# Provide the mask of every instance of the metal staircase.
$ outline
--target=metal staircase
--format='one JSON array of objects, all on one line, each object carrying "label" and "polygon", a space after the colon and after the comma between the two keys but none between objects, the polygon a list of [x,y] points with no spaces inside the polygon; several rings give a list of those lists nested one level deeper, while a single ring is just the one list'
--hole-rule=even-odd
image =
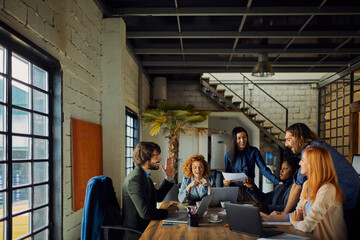
[{"label": "metal staircase", "polygon": [[[288,109],[267,93],[255,83],[242,74],[240,73],[244,77],[243,93],[243,97],[240,96],[214,76],[215,75],[209,74],[216,80],[210,83],[210,77],[202,77],[200,82],[202,91],[226,110],[233,110],[241,112],[251,120],[260,130],[261,134],[269,138],[273,142],[277,144],[280,148],[285,149],[284,141],[285,131],[245,100],[245,80],[253,84],[261,90],[265,94],[273,100],[282,107],[285,111],[285,118],[286,122],[285,125],[287,129],[288,123]],[[238,97],[242,101],[233,101],[234,96]],[[219,88],[220,85],[224,88]]]}]

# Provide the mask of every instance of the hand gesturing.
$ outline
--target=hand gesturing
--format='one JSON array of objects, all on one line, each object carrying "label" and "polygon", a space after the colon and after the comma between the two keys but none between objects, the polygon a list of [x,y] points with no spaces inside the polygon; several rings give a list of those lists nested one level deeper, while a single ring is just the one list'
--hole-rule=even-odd
[{"label": "hand gesturing", "polygon": [[174,163],[173,159],[169,157],[166,158],[165,166],[165,168],[162,164],[161,167],[167,178],[168,179],[172,179],[173,177],[175,172]]}]

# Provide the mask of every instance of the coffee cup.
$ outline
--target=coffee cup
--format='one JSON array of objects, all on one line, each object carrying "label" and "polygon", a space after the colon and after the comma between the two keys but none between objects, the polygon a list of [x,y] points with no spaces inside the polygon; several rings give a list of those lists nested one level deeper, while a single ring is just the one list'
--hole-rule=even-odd
[{"label": "coffee cup", "polygon": [[209,218],[211,222],[212,221],[218,221],[219,219],[219,218],[218,214],[210,214]]},{"label": "coffee cup", "polygon": [[228,203],[230,203],[230,201],[222,201],[221,203],[221,207],[224,208],[225,208],[225,204]]}]

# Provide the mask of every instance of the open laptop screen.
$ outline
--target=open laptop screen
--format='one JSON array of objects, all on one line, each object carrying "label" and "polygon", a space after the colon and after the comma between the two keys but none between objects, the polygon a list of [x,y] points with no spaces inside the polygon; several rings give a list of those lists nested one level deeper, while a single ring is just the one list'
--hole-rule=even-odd
[{"label": "open laptop screen", "polygon": [[220,202],[223,201],[229,201],[232,203],[236,203],[237,201],[238,192],[239,188],[237,187],[214,187],[212,188],[211,189],[211,196],[213,196],[209,206],[212,207],[216,207],[220,206]]},{"label": "open laptop screen", "polygon": [[352,161],[352,165],[360,177],[360,155],[358,154],[354,154],[353,157]]}]

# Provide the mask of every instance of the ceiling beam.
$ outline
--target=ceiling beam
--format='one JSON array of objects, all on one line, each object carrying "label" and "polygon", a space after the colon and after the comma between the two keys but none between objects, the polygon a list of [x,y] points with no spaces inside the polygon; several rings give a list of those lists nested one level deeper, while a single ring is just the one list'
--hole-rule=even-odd
[{"label": "ceiling beam", "polygon": [[321,8],[315,7],[253,7],[249,8],[245,7],[191,7],[181,8],[183,7],[175,8],[112,8],[112,16],[124,17],[135,16],[140,16],[144,17],[151,16],[285,16],[324,15],[360,15],[360,9],[357,5],[352,7],[325,7]]},{"label": "ceiling beam", "polygon": [[[258,61],[243,61],[241,62],[237,61],[229,63],[226,61],[185,61],[187,62],[179,61],[142,61],[141,64],[146,67],[150,66],[173,67],[181,66],[185,66],[192,67],[190,66],[217,67],[224,67],[228,65],[231,67],[253,67]],[[339,62],[332,62],[328,63],[324,62],[324,63],[305,61],[289,61],[286,63],[272,63],[272,67],[347,67],[349,63],[347,61]]]},{"label": "ceiling beam", "polygon": [[[176,69],[168,68],[157,69],[147,68],[146,70],[148,74],[187,74],[194,73],[199,74],[204,73],[208,73],[210,72],[215,73],[236,72],[251,73],[253,68],[231,68],[227,69],[224,67],[222,68],[211,68],[213,69],[205,68],[195,68],[191,69],[183,68]],[[308,68],[274,68],[275,74],[277,73],[275,72],[310,72]],[[344,68],[328,68],[324,67],[326,68],[315,68],[310,71],[312,72],[337,72],[343,69]]]},{"label": "ceiling beam", "polygon": [[324,48],[297,48],[299,49],[292,48],[288,49],[278,48],[270,48],[236,49],[235,50],[229,49],[187,49],[181,50],[183,49],[165,48],[167,49],[159,48],[138,48],[134,49],[135,54],[150,55],[183,55],[181,54],[190,55],[207,55],[230,54],[238,54],[257,53],[261,53],[265,52],[270,53],[299,54],[360,54],[360,48],[342,48],[338,49]]},{"label": "ceiling beam", "polygon": [[184,38],[182,39],[191,38],[207,38],[205,39],[214,38],[341,38],[360,37],[360,31],[308,31],[304,32],[292,31],[248,31],[244,32],[230,31],[189,31],[180,33],[177,31],[128,31],[126,37],[129,39],[171,39]]},{"label": "ceiling beam", "polygon": [[342,71],[337,73],[333,75],[328,77],[329,78],[324,79],[319,82],[318,88],[320,88],[329,84],[349,74],[353,71],[360,69],[360,58],[358,58],[356,62],[347,68]]}]

